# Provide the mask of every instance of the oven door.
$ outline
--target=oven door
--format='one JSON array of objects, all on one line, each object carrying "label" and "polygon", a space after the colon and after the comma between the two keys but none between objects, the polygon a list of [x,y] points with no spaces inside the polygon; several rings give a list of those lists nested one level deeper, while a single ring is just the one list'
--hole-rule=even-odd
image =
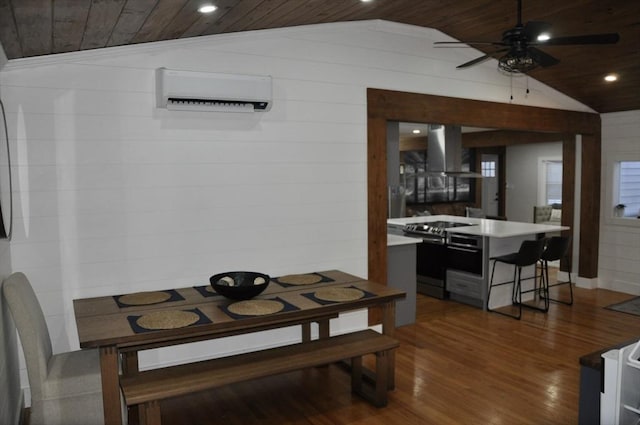
[{"label": "oven door", "polygon": [[429,241],[424,241],[417,245],[416,274],[418,292],[426,295],[441,299],[446,298],[445,284],[447,251],[445,244]]},{"label": "oven door", "polygon": [[469,273],[482,276],[483,270],[483,254],[482,249],[456,246],[454,245],[447,245],[447,258],[446,260],[448,269],[463,271]]}]

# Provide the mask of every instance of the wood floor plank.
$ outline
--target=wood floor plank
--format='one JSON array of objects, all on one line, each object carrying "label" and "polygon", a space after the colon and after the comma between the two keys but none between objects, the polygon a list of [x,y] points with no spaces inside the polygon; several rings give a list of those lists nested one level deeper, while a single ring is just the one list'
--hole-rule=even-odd
[{"label": "wood floor plank", "polygon": [[396,389],[390,393],[388,407],[377,409],[349,392],[351,377],[338,367],[316,368],[229,386],[218,390],[169,400],[162,403],[163,422],[178,425],[197,424],[326,425],[354,424],[383,425],[401,423],[410,425],[436,424],[440,425],[457,424],[572,424],[578,421],[579,375],[579,357],[604,347],[640,337],[640,317],[604,309],[606,305],[632,298],[628,295],[600,289],[593,290],[575,289],[575,305],[569,306],[552,303],[548,314],[524,309],[521,322],[453,302],[418,296],[418,319],[416,324],[399,328],[394,336],[402,342],[396,356]]}]

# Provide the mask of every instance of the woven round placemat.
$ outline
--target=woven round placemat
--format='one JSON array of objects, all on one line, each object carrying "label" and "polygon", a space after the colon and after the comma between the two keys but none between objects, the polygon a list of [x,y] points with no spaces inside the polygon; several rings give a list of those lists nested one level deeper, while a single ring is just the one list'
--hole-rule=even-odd
[{"label": "woven round placemat", "polygon": [[322,277],[316,274],[292,274],[279,277],[277,280],[282,283],[293,285],[308,285],[320,282],[322,279]]},{"label": "woven round placemat", "polygon": [[149,313],[138,318],[136,322],[140,327],[151,330],[170,329],[175,329],[185,327],[197,322],[200,318],[200,316],[194,312],[177,310],[171,310],[169,311],[160,311]]},{"label": "woven round placemat", "polygon": [[167,292],[156,291],[154,292],[142,292],[127,294],[119,297],[119,302],[123,304],[132,305],[145,305],[158,303],[166,301],[171,298],[171,294]]},{"label": "woven round placemat", "polygon": [[364,297],[364,292],[358,289],[354,288],[340,288],[330,287],[320,289],[314,292],[314,296],[320,300],[336,302],[352,301]]},{"label": "woven round placemat", "polygon": [[245,301],[236,302],[228,306],[228,310],[232,313],[240,315],[249,315],[254,316],[265,315],[275,313],[280,311],[284,308],[284,304],[282,302],[273,300],[247,300]]}]

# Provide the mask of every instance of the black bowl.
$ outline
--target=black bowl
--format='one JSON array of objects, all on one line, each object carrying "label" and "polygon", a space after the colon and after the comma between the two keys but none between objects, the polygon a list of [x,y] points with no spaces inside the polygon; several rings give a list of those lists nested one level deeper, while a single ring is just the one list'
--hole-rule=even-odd
[{"label": "black bowl", "polygon": [[255,297],[264,291],[270,283],[270,277],[265,274],[255,272],[239,271],[233,271],[214,275],[210,277],[210,281],[211,285],[216,292],[228,298],[235,300],[246,300]]}]

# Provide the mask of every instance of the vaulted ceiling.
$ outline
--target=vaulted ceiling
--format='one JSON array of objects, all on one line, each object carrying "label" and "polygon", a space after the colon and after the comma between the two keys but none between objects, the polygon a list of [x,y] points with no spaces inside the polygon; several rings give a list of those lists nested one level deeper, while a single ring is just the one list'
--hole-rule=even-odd
[{"label": "vaulted ceiling", "polygon": [[[328,22],[380,19],[438,29],[458,40],[500,41],[503,32],[516,24],[517,0],[354,0],[0,0],[0,41],[9,59],[13,59],[121,45],[214,34]],[[531,76],[602,113],[640,109],[640,0],[523,0],[523,21],[544,21],[552,23],[552,37],[617,32],[621,38],[616,45],[549,46],[541,49],[561,60],[559,64],[530,71]],[[212,3],[219,8],[211,14],[201,14],[196,10],[204,3]],[[603,76],[614,72],[620,77],[615,83],[605,83]]]}]

